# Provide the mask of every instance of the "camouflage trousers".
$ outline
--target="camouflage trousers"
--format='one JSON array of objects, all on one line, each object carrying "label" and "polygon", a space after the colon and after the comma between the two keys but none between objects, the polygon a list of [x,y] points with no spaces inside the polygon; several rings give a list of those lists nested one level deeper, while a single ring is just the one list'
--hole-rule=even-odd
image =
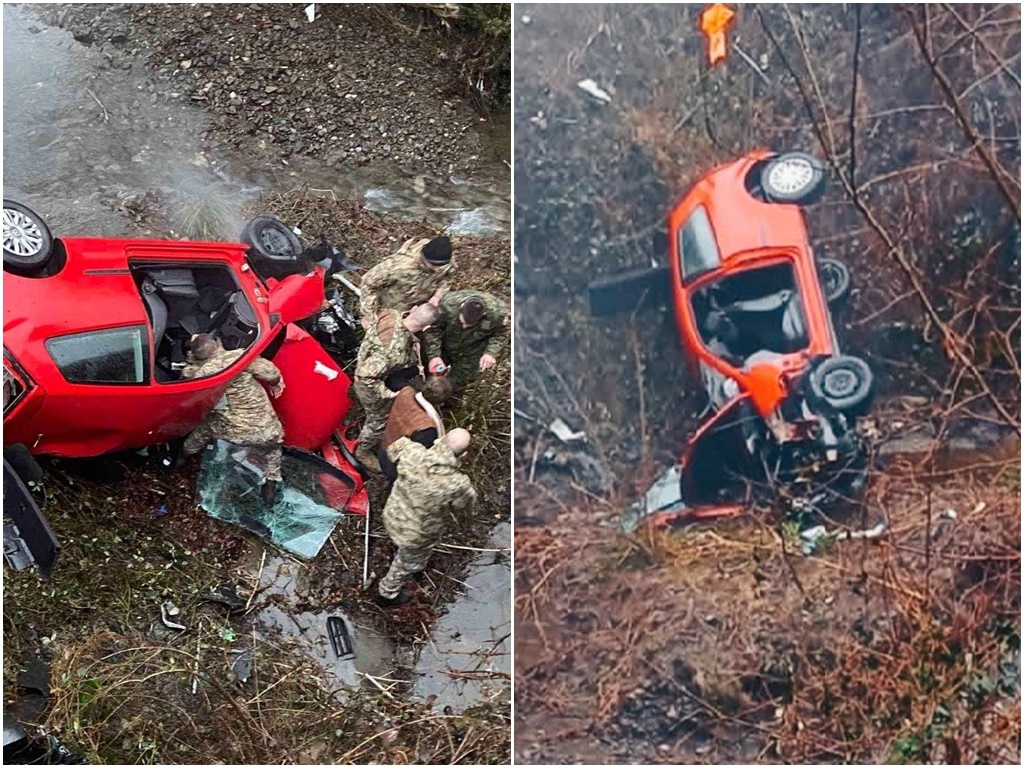
[{"label": "camouflage trousers", "polygon": [[357,381],[353,383],[353,389],[364,410],[364,423],[358,438],[358,449],[372,452],[375,447],[380,443],[385,430],[392,403],[390,399],[380,398],[361,382]]},{"label": "camouflage trousers", "polygon": [[208,442],[219,439],[250,449],[249,457],[255,460],[266,479],[274,481],[282,481],[282,444],[280,440],[265,440],[258,441],[239,439],[234,438],[209,420],[204,420],[188,437],[183,446],[183,451],[187,454],[200,453]]},{"label": "camouflage trousers", "polygon": [[391,599],[397,596],[406,580],[411,576],[421,572],[425,569],[433,550],[433,546],[402,547],[398,548],[388,571],[378,584],[378,592],[384,599]]}]

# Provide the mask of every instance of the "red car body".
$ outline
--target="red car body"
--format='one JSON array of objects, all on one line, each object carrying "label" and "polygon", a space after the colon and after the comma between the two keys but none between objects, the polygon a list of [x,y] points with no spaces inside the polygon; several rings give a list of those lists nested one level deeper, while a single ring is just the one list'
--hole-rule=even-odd
[{"label": "red car body", "polygon": [[[164,443],[187,435],[214,408],[232,378],[275,344],[272,358],[285,379],[285,393],[272,401],[284,427],[286,445],[318,452],[353,480],[358,489],[347,503],[347,511],[365,514],[367,499],[360,474],[346,459],[339,428],[350,406],[348,377],[316,340],[292,323],[317,312],[324,300],[324,270],[318,267],[307,274],[294,274],[279,280],[259,278],[246,257],[247,246],[240,243],[184,242],[86,238],[66,238],[59,241],[65,262],[55,274],[28,277],[4,271],[4,367],[13,392],[5,392],[4,445],[23,444],[34,454],[85,457]],[[244,354],[229,368],[200,380],[176,378],[158,369],[154,319],[140,291],[140,275],[167,274],[168,269],[215,276],[225,295],[234,295],[232,306],[245,304],[251,338]],[[73,357],[96,332],[134,335],[126,381],[85,381],[69,379],[68,368],[58,364],[61,339],[76,337],[65,349]]]}]

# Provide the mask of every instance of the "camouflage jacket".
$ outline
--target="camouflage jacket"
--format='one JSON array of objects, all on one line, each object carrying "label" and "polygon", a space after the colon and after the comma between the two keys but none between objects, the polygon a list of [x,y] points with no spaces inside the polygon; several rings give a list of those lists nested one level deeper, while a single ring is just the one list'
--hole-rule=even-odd
[{"label": "camouflage jacket", "polygon": [[[210,415],[211,425],[217,436],[236,443],[252,443],[281,442],[283,438],[283,428],[266,391],[260,381],[274,387],[283,379],[279,370],[271,361],[257,356],[247,367],[231,379],[225,391],[226,407],[218,406]],[[189,363],[183,371],[184,378],[201,378],[217,374],[232,365],[244,354],[244,350],[221,350],[201,364]]]},{"label": "camouflage jacket", "polygon": [[415,335],[406,328],[402,320],[402,313],[396,310],[378,311],[376,323],[367,330],[359,350],[355,372],[355,381],[368,388],[380,398],[388,397],[390,393],[385,385],[385,380],[389,373],[402,368],[414,366],[421,367],[419,356],[419,343]]},{"label": "camouflage jacket", "polygon": [[[445,357],[443,352],[451,356],[460,356],[466,354],[481,355],[488,354],[497,359],[502,352],[510,336],[510,328],[504,324],[509,315],[508,304],[490,293],[473,290],[460,290],[446,293],[439,304],[443,314],[438,322],[425,333],[424,352],[427,360],[437,356]],[[463,327],[459,319],[460,309],[464,301],[475,297],[482,301],[485,308],[485,314],[480,322],[469,328]]]},{"label": "camouflage jacket", "polygon": [[438,269],[423,269],[422,249],[428,243],[428,239],[409,239],[398,251],[375,266],[366,273],[361,283],[360,312],[362,317],[374,317],[380,310],[391,309],[405,311],[428,300],[439,289],[447,290],[450,286],[448,280],[454,261]]},{"label": "camouflage jacket", "polygon": [[431,545],[439,541],[443,534],[465,524],[465,516],[471,511],[476,499],[476,493],[469,479],[459,468],[459,460],[445,441],[438,441],[429,449],[402,436],[387,449],[388,457],[397,464],[397,477],[385,506],[383,515],[388,534],[398,547],[410,547]]}]

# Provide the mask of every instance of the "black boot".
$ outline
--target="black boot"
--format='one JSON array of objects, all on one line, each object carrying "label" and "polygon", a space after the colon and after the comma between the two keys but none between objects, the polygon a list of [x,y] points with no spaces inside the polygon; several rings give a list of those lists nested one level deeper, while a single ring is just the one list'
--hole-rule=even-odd
[{"label": "black boot", "polygon": [[273,506],[277,497],[278,481],[269,479],[265,480],[261,488],[261,496],[264,506],[269,507]]},{"label": "black boot", "polygon": [[408,592],[404,590],[392,598],[387,598],[377,593],[374,598],[374,603],[383,608],[391,608],[408,603],[413,596]]}]

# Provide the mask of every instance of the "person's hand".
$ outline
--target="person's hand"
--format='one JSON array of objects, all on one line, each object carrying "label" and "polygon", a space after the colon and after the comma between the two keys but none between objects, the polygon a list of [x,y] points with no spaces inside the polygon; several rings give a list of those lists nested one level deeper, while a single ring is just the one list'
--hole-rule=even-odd
[{"label": "person's hand", "polygon": [[433,357],[428,364],[428,372],[436,374],[445,372],[446,366],[441,357]]},{"label": "person's hand", "polygon": [[385,394],[385,399],[393,399],[398,396],[399,392],[390,389],[386,389]]},{"label": "person's hand", "polygon": [[371,325],[370,320],[368,316],[363,316],[365,317],[360,318],[360,323],[364,331],[368,331]]},{"label": "person's hand", "polygon": [[270,392],[271,396],[276,399],[280,397],[283,393],[285,389],[285,384],[282,378],[277,384],[271,387]]},{"label": "person's hand", "polygon": [[496,365],[496,359],[492,356],[488,354],[481,355],[479,362],[479,367],[482,372],[488,370]]},{"label": "person's hand", "polygon": [[442,287],[443,288],[438,288],[428,301],[428,303],[437,306],[440,302],[446,291],[446,289]]},{"label": "person's hand", "polygon": [[506,328],[510,326],[511,319],[511,315],[506,315],[503,321],[502,325]]}]

